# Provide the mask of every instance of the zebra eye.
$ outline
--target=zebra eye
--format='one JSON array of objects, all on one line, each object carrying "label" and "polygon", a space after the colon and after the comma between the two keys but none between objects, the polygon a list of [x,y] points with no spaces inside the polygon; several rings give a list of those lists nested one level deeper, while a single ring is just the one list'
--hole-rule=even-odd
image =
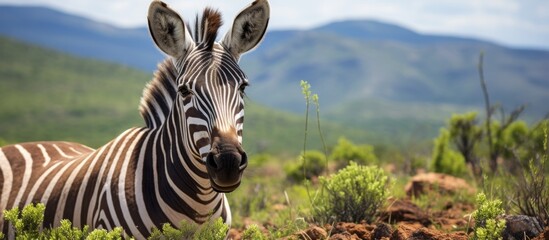
[{"label": "zebra eye", "polygon": [[244,93],[246,88],[249,84],[246,82],[245,82],[241,84],[239,88],[239,91],[243,93]]},{"label": "zebra eye", "polygon": [[185,85],[180,85],[178,88],[178,90],[183,97],[186,97],[192,94],[192,93],[189,88]]}]

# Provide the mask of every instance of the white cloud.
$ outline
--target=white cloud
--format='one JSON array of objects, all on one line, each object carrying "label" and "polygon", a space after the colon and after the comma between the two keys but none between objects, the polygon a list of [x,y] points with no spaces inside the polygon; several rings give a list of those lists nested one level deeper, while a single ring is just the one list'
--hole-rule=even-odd
[{"label": "white cloud", "polygon": [[[484,38],[502,43],[519,46],[543,46],[549,50],[549,1],[543,0],[484,0],[480,1],[438,0],[387,0],[383,1],[367,0],[343,0],[337,1],[299,0],[271,0],[272,13],[270,25],[271,29],[292,28],[309,28],[336,20],[372,18],[399,24],[423,32],[472,36]],[[150,0],[79,0],[75,1],[61,0],[0,0],[0,4],[7,3],[33,5],[45,5],[101,21],[105,21],[119,26],[132,27],[146,25],[146,13]],[[213,6],[222,10],[227,27],[237,13],[245,6],[249,4],[252,0],[203,0],[199,1],[183,0],[165,0],[186,19],[194,18],[195,13],[206,6]]]}]

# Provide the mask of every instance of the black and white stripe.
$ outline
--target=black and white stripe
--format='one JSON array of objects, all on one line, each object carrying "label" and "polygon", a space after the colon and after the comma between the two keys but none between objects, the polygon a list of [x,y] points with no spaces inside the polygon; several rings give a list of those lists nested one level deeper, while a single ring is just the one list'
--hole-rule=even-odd
[{"label": "black and white stripe", "polygon": [[[229,225],[231,221],[230,209],[224,193],[232,191],[238,186],[248,159],[241,146],[244,114],[243,89],[249,82],[237,63],[241,55],[256,46],[264,35],[269,17],[269,6],[267,0],[256,0],[236,17],[232,29],[220,43],[214,43],[220,23],[220,14],[210,9],[206,9],[195,34],[195,38],[191,38],[186,26],[179,16],[165,4],[154,0],[149,10],[149,27],[157,46],[169,56],[159,67],[153,79],[144,90],[140,108],[147,127],[129,129],[107,144],[95,150],[77,143],[61,142],[40,142],[16,144],[0,148],[0,209],[10,209],[31,203],[42,202],[46,204],[45,226],[58,224],[61,219],[69,219],[77,226],[88,225],[93,228],[112,229],[117,226],[122,226],[128,235],[141,239],[149,235],[152,228],[168,222],[177,227],[182,220],[204,223],[207,219],[222,217]],[[0,228],[13,238],[13,232],[3,221],[3,216],[0,212]]]}]

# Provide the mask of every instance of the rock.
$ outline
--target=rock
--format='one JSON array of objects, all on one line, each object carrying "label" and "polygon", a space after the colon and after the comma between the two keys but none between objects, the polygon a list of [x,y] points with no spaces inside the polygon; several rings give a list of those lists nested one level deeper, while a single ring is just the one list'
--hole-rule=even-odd
[{"label": "rock", "polygon": [[409,238],[407,239],[410,240],[434,240],[437,233],[432,229],[428,229],[423,227],[413,232]]},{"label": "rock", "polygon": [[360,238],[357,238],[359,237],[353,234],[352,236],[350,233],[346,232],[344,233],[340,233],[332,235],[329,239],[330,240],[360,240]]},{"label": "rock", "polygon": [[400,224],[390,237],[390,240],[405,240],[409,238],[412,234],[413,232],[417,230],[417,226],[410,224]]},{"label": "rock", "polygon": [[522,215],[509,215],[505,217],[506,223],[506,227],[503,234],[504,239],[515,240],[527,239],[531,239],[539,235],[543,232],[543,228],[540,225],[537,219],[533,217]]},{"label": "rock", "polygon": [[371,231],[370,232],[365,224],[355,224],[346,230],[350,233],[357,236],[361,239],[370,239]]},{"label": "rock", "polygon": [[317,226],[313,226],[306,230],[301,231],[296,234],[295,235],[300,239],[326,239],[328,235],[326,231],[323,229]]},{"label": "rock", "polygon": [[387,237],[387,238],[391,236],[392,229],[391,228],[388,224],[383,223],[379,223],[374,229],[372,233],[371,239],[374,240],[379,240],[385,237]]},{"label": "rock", "polygon": [[437,230],[424,227],[418,227],[417,225],[407,224],[400,224],[390,237],[390,240],[468,240],[468,235],[464,232],[457,232],[447,233]]},{"label": "rock", "polygon": [[395,200],[391,203],[390,203],[388,208],[380,213],[380,220],[387,223],[406,222],[420,222],[423,226],[427,226],[431,224],[430,218],[426,212],[421,209],[416,205],[408,200]]},{"label": "rock", "polygon": [[351,223],[339,222],[333,226],[329,226],[327,229],[332,235],[334,234],[343,233],[347,232],[347,229],[350,228],[351,225],[354,225],[354,223]]},{"label": "rock", "polygon": [[445,233],[439,231],[434,229],[429,229],[424,227],[419,229],[412,233],[408,240],[467,240],[468,238],[467,234],[465,232]]},{"label": "rock", "polygon": [[430,191],[435,191],[442,194],[449,193],[455,193],[461,190],[465,190],[474,193],[474,189],[463,179],[444,174],[436,173],[422,173],[415,176],[406,184],[405,189],[407,195],[417,197]]},{"label": "rock", "polygon": [[373,228],[371,226],[364,223],[359,224],[353,223],[338,222],[333,228],[331,227],[326,229],[330,232],[332,236],[339,234],[347,234],[350,236],[354,236],[358,238],[356,239],[370,239],[371,232]]}]

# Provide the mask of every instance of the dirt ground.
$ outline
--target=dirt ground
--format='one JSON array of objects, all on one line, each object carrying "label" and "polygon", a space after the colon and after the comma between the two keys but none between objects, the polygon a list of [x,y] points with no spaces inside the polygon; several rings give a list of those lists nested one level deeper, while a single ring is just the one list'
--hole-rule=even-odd
[{"label": "dirt ground", "polygon": [[[475,209],[474,204],[466,201],[457,201],[452,198],[444,198],[449,194],[453,194],[459,191],[471,194],[475,194],[476,190],[462,179],[443,174],[431,173],[420,173],[410,179],[405,188],[406,196],[397,199],[393,198],[388,200],[385,208],[380,211],[377,219],[372,223],[351,223],[341,222],[325,226],[311,225],[306,229],[284,238],[285,239],[306,239],[355,240],[385,239],[390,240],[420,240],[424,239],[431,240],[466,240],[473,236],[474,221],[471,215]],[[242,239],[242,233],[244,229],[230,229],[229,239],[237,240]],[[549,226],[538,236],[531,239],[540,240],[549,240]],[[423,207],[417,205],[410,199],[423,197],[420,203]],[[269,232],[263,228],[265,234]]]},{"label": "dirt ground", "polygon": [[[323,226],[311,225],[308,229],[298,232],[286,239],[329,239],[333,240],[360,239],[388,239],[392,240],[411,239],[468,239],[468,232],[471,225],[468,215],[474,210],[474,206],[469,206],[461,204],[447,204],[444,210],[430,213],[420,208],[409,200],[405,199],[399,199],[395,200],[391,200],[388,208],[381,212],[380,216],[376,222],[371,224],[364,223],[350,223],[340,222],[336,224]],[[243,229],[231,229],[229,239],[239,240],[241,236]]]},{"label": "dirt ground", "polygon": [[[474,205],[456,204],[448,203],[443,210],[431,212],[420,208],[407,199],[390,200],[389,207],[382,211],[379,218],[373,224],[361,223],[350,223],[340,222],[336,224],[323,226],[311,225],[307,229],[297,232],[292,235],[283,239],[304,239],[355,240],[406,240],[468,240],[472,235],[472,227],[474,224],[469,215],[474,211]],[[242,238],[243,229],[231,229],[228,239],[238,240]],[[549,228],[546,228],[544,233],[533,239],[538,240],[549,240]]]}]

